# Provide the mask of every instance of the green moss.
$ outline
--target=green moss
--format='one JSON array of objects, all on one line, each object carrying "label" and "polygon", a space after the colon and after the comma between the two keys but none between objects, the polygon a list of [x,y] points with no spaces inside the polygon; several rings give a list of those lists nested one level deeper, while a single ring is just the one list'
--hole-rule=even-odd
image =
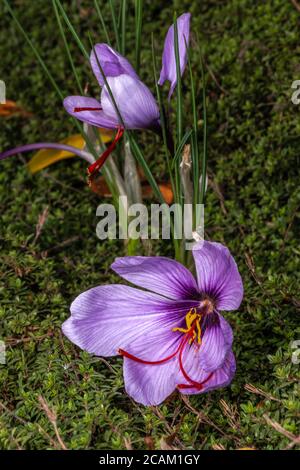
[{"label": "green moss", "polygon": [[[40,394],[56,414],[60,434],[68,449],[123,449],[130,444],[134,448],[160,447],[161,439],[174,434],[174,447],[210,449],[217,446],[232,449],[249,446],[259,449],[284,449],[292,441],[272,426],[276,421],[288,432],[298,435],[297,422],[299,415],[299,365],[293,364],[291,342],[300,338],[297,314],[299,307],[299,244],[296,236],[299,232],[299,149],[300,131],[299,108],[291,103],[291,83],[299,77],[299,14],[290,1],[206,0],[201,2],[188,0],[174,3],[179,13],[189,8],[193,15],[193,29],[198,32],[208,67],[209,171],[213,185],[208,192],[206,211],[206,237],[228,244],[237,261],[245,283],[245,297],[239,312],[225,314],[235,332],[234,351],[237,357],[238,370],[231,387],[207,395],[190,397],[191,409],[177,394],[158,408],[148,409],[133,403],[124,393],[121,359],[101,360],[79,350],[62,335],[60,327],[69,314],[70,301],[81,291],[98,284],[118,281],[109,270],[110,262],[123,251],[121,243],[101,242],[95,237],[96,211],[99,200],[85,185],[85,164],[74,160],[62,162],[33,177],[28,174],[21,156],[1,163],[0,182],[0,336],[7,344],[7,364],[0,366],[1,405],[0,448],[46,449],[58,445],[54,430],[38,400]],[[7,83],[7,98],[15,100],[33,113],[33,118],[1,119],[0,148],[42,140],[58,140],[75,131],[55,94],[1,4],[0,9],[1,78]],[[78,92],[66,60],[50,3],[38,0],[34,2],[13,2],[23,25],[39,48],[66,95]],[[151,69],[150,32],[154,30],[158,49],[162,50],[162,41],[172,16],[172,2],[151,1],[146,6],[141,72],[143,78],[153,88]],[[78,31],[86,38],[89,27],[99,35],[99,23],[90,1],[85,1],[80,12],[68,7]],[[140,139],[148,149],[149,162],[160,177],[164,168],[163,151],[157,155],[151,136],[141,135]],[[97,93],[97,88],[75,45],[73,50],[82,83],[90,80],[92,92]],[[48,206],[49,215],[40,237],[34,242],[37,218]],[[158,242],[153,248],[156,254],[172,255],[171,247]],[[187,119],[190,113],[188,83],[186,79],[184,86]],[[129,56],[133,59],[133,38],[130,34],[128,41]],[[195,77],[200,78],[199,64],[194,60]],[[102,12],[108,18],[106,1]],[[200,86],[197,82],[197,92],[201,103]],[[154,153],[161,164],[154,163]],[[194,410],[201,412],[201,420]]]}]

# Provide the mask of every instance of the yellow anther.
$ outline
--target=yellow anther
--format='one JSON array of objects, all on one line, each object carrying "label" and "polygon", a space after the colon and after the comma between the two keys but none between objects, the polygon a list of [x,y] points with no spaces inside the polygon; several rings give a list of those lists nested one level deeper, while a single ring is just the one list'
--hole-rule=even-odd
[{"label": "yellow anther", "polygon": [[197,338],[198,345],[199,344],[201,344],[201,325],[200,327],[201,314],[197,313],[197,312],[196,308],[191,308],[189,312],[187,313],[185,318],[186,324],[186,328],[178,327],[173,328],[172,331],[178,331],[184,333],[188,333],[192,331],[192,337],[189,341],[189,344],[192,344],[195,339]]}]

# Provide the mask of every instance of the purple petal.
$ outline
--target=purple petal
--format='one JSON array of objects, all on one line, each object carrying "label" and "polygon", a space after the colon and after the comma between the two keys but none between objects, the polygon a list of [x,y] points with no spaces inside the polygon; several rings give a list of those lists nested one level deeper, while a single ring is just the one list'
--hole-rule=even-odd
[{"label": "purple petal", "polygon": [[[153,330],[172,332],[172,328],[177,327],[191,307],[195,306],[196,302],[186,301],[172,301],[151,293],[123,285],[106,285],[93,288],[79,295],[71,305],[71,316],[63,325],[63,332],[72,342],[88,352],[101,356],[112,356],[118,354],[118,348],[127,349],[140,335],[144,338]],[[175,332],[171,335],[176,337]]]},{"label": "purple petal", "polygon": [[[158,405],[174,391],[176,384],[176,379],[178,364],[178,357],[176,356],[167,361],[157,365],[149,364],[142,364],[126,357],[124,359],[123,372],[126,392],[136,401],[145,405]],[[169,329],[161,330],[159,328],[150,330],[147,334],[133,341],[128,350],[129,353],[139,358],[150,361],[156,361],[161,360],[173,355],[178,349],[181,337],[181,335],[173,332]]]},{"label": "purple petal", "polygon": [[[107,80],[110,87],[120,113],[127,129],[139,129],[155,127],[158,125],[159,115],[159,110],[155,100],[149,89],[139,80],[137,80],[130,76],[125,74],[117,77],[109,77]],[[113,121],[118,121],[118,116],[109,94],[105,86],[102,89],[101,98],[101,102],[105,115]]]},{"label": "purple petal", "polygon": [[[162,59],[162,67],[158,84],[163,85],[166,80],[170,81],[171,85],[169,93],[169,100],[173,92],[177,82],[175,51],[174,38],[174,24],[169,29],[166,36]],[[189,13],[185,13],[178,18],[177,21],[178,38],[179,52],[180,72],[182,77],[187,63],[187,47],[189,43],[190,24],[191,14]]]},{"label": "purple petal", "polygon": [[203,335],[201,344],[197,353],[199,363],[204,370],[210,372],[221,367],[229,350],[231,349],[233,338],[232,329],[226,320],[220,314],[214,314],[217,315],[217,320],[211,325],[206,328]]},{"label": "purple petal", "polygon": [[[180,389],[181,393],[188,394],[193,394],[204,393],[215,389],[224,387],[228,386],[231,382],[235,374],[236,368],[236,364],[234,355],[231,349],[227,354],[226,358],[222,366],[218,369],[214,371],[210,378],[210,373],[203,370],[196,361],[192,362],[189,364],[185,364],[186,369],[189,373],[189,375],[201,383],[207,380],[203,385],[203,387],[201,390],[194,388]],[[187,383],[184,377],[180,374],[177,378],[177,384]]]},{"label": "purple petal", "polygon": [[216,307],[221,310],[234,310],[239,307],[243,297],[243,283],[236,264],[228,249],[219,243],[205,241],[194,245],[193,252],[197,274],[199,288],[202,293],[212,297],[216,302]]},{"label": "purple petal", "polygon": [[122,277],[128,281],[140,287],[144,288],[172,299],[193,299],[198,293],[198,286],[193,276],[189,270],[175,260],[163,257],[126,256],[128,257],[117,258],[112,265],[111,268]]},{"label": "purple petal", "polygon": [[[126,391],[134,400],[145,405],[158,405],[173,392],[176,385],[187,383],[186,379],[180,371],[179,362],[179,348],[184,337],[179,333],[172,332],[170,327],[162,329],[158,328],[152,328],[145,336],[140,336],[129,345],[127,352],[139,359],[146,361],[160,361],[173,355],[175,356],[162,364],[143,364],[126,357],[124,359],[124,378]],[[199,348],[187,344],[183,352],[183,365],[185,370],[192,379],[197,382],[203,382],[209,377],[203,388],[201,392],[227,385],[232,379],[235,369],[235,361],[230,349],[232,342],[232,331],[227,322],[220,315],[220,324],[219,329],[224,337],[222,344],[222,351],[218,360],[217,354],[207,348],[204,355]],[[204,366],[204,359],[214,361],[215,367],[208,371]],[[199,389],[193,390],[187,389],[187,393],[199,393]],[[215,349],[215,344],[211,341],[210,348]],[[209,378],[212,371],[213,375]]]},{"label": "purple petal", "polygon": [[123,370],[126,393],[133,398],[137,402],[149,406],[158,405],[164,401],[174,390],[176,386],[175,379],[175,373],[176,359],[174,359],[170,362],[155,366],[151,365],[146,366],[141,364],[136,363],[125,357]]},{"label": "purple petal", "polygon": [[69,114],[80,120],[89,124],[97,127],[101,127],[109,129],[113,129],[117,128],[119,124],[117,119],[113,119],[108,117],[104,114],[103,110],[97,111],[86,110],[80,111],[75,111],[76,108],[90,108],[95,109],[102,108],[100,102],[95,99],[81,96],[70,96],[65,98],[63,103],[66,110]]},{"label": "purple petal", "polygon": [[99,66],[99,62],[106,78],[107,77],[115,77],[124,74],[130,75],[132,77],[137,80],[139,80],[139,78],[135,71],[127,59],[126,59],[107,44],[102,43],[95,45],[90,57],[90,60],[93,71],[101,87],[104,85],[104,80]]},{"label": "purple petal", "polygon": [[94,162],[93,156],[83,150],[69,145],[63,144],[44,142],[38,142],[40,143],[29,144],[13,148],[1,153],[0,154],[0,160],[3,160],[11,156],[15,155],[19,153],[28,152],[33,150],[48,149],[54,149],[67,151],[76,155],[82,158],[91,164]]},{"label": "purple petal", "polygon": [[233,341],[233,333],[232,329],[230,325],[221,314],[218,314],[218,317],[220,322],[220,326],[224,335],[225,343],[229,349],[231,348]]}]

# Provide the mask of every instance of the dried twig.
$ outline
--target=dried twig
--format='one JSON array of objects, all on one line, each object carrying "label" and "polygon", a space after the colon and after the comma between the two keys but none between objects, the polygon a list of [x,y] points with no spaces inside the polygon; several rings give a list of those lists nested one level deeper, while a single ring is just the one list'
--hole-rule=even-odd
[{"label": "dried twig", "polygon": [[292,433],[283,428],[279,423],[273,420],[266,414],[264,414],[263,417],[269,426],[270,426],[278,432],[283,435],[287,438],[292,441],[288,446],[289,449],[295,445],[300,445],[300,436],[296,436]]},{"label": "dried twig", "polygon": [[290,218],[290,220],[285,231],[281,245],[280,251],[283,252],[285,248],[286,242],[288,238],[289,233],[291,229],[295,219],[298,211],[299,211],[299,205],[293,212]]},{"label": "dried twig", "polygon": [[216,77],[216,76],[213,71],[207,63],[205,63],[205,66],[211,77],[219,89],[223,94],[227,95],[229,94],[222,86]]},{"label": "dried twig", "polygon": [[131,440],[129,437],[124,437],[123,439],[126,450],[134,450],[132,445]]},{"label": "dried twig", "polygon": [[61,187],[70,191],[78,193],[82,195],[82,190],[80,190],[76,188],[71,186],[64,183],[60,180],[55,178],[51,175],[44,171],[43,178],[46,178],[55,183],[55,185],[59,185]]},{"label": "dried twig", "polygon": [[292,3],[298,12],[300,13],[300,6],[296,0],[291,0]]},{"label": "dried twig", "polygon": [[35,244],[38,239],[40,236],[43,228],[46,222],[49,212],[49,207],[47,206],[39,216],[38,218],[38,222],[36,226],[36,230],[34,239],[32,244]]},{"label": "dried twig", "polygon": [[36,336],[31,336],[19,338],[16,338],[12,337],[6,338],[6,344],[11,347],[15,346],[22,343],[25,343],[33,341],[39,342],[54,335],[54,331],[49,331],[48,333],[41,336],[35,337]]},{"label": "dried twig", "polygon": [[212,446],[213,450],[222,451],[226,450],[224,446],[221,444],[213,444]]},{"label": "dried twig", "polygon": [[53,427],[58,441],[60,445],[60,446],[63,450],[67,450],[67,448],[60,435],[58,430],[57,423],[57,417],[55,412],[49,408],[48,404],[47,403],[44,398],[40,395],[38,398],[40,404],[46,415]]},{"label": "dried twig", "polygon": [[181,395],[181,398],[189,410],[196,414],[199,420],[211,426],[224,436],[232,439],[239,443],[240,441],[237,437],[233,436],[234,435],[229,436],[209,418],[203,412],[199,411],[192,406],[190,402],[188,397],[184,395]]},{"label": "dried twig", "polygon": [[[32,423],[21,418],[8,408],[7,406],[0,402],[0,408],[15,419],[16,420],[25,426],[31,424],[32,426]],[[38,423],[34,423],[37,427],[38,431],[45,437],[49,440],[50,444],[56,449],[58,448],[58,444],[57,443]]]},{"label": "dried twig", "polygon": [[225,400],[221,399],[220,402],[220,404],[223,410],[225,415],[227,416],[229,423],[233,430],[235,430],[235,431],[239,429],[240,425],[238,417],[237,410],[233,407],[228,404]]},{"label": "dried twig", "polygon": [[62,242],[57,245],[50,248],[46,251],[46,254],[57,252],[72,244],[76,242],[80,239],[80,236],[74,236],[70,238],[62,241]]},{"label": "dried twig", "polygon": [[246,263],[252,275],[256,282],[260,287],[262,286],[262,282],[257,275],[256,272],[253,258],[249,253],[245,252]]},{"label": "dried twig", "polygon": [[[175,432],[174,429],[169,424],[164,416],[161,412],[158,407],[154,406],[152,407],[151,407],[153,412],[161,419],[165,426],[166,431],[169,433],[169,437],[164,437],[164,440],[170,444],[170,441],[176,443],[177,447],[180,447],[180,449],[185,449],[184,445],[181,442],[177,435],[181,422],[175,427]],[[162,442],[160,442],[161,446]],[[185,416],[181,417],[184,418],[184,417]]]},{"label": "dried twig", "polygon": [[[281,308],[279,304],[274,300],[274,298],[270,292],[264,288],[263,284],[264,282],[259,277],[256,272],[255,266],[253,258],[249,253],[245,252],[246,263],[250,271],[252,276],[264,294],[265,295],[269,298],[275,307],[279,309]],[[278,323],[283,324],[282,319],[277,319]]]},{"label": "dried twig", "polygon": [[250,384],[246,384],[244,387],[246,390],[252,393],[263,396],[267,399],[278,402],[280,402],[282,401],[274,397],[270,394],[266,392],[261,389],[255,387],[254,385]]},{"label": "dried twig", "polygon": [[225,200],[223,194],[219,185],[215,179],[215,175],[214,174],[210,172],[209,175],[208,183],[216,194],[220,202],[221,209],[224,215],[226,216],[228,213],[228,212],[225,205]]},{"label": "dried twig", "polygon": [[191,178],[191,172],[192,166],[191,155],[190,144],[186,144],[183,149],[182,158],[180,165],[180,174],[182,185],[184,197],[185,204],[192,204],[193,198],[193,188]]},{"label": "dried twig", "polygon": [[288,445],[285,449],[285,450],[289,450],[290,449],[296,445],[300,445],[300,435],[298,435],[293,441],[288,444]]}]

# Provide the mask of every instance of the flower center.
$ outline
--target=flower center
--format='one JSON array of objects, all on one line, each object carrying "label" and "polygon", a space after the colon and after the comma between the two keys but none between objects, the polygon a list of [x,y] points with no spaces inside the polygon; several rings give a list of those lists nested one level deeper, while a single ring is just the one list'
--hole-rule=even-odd
[{"label": "flower center", "polygon": [[215,308],[214,301],[208,297],[207,297],[205,298],[204,298],[200,305],[200,307],[202,310],[204,314],[210,314],[214,312]]},{"label": "flower center", "polygon": [[122,349],[117,350],[119,354],[141,364],[152,365],[160,365],[166,363],[178,355],[179,367],[181,372],[185,379],[189,383],[183,384],[178,384],[177,388],[182,389],[194,388],[201,390],[204,384],[209,381],[213,374],[212,372],[201,382],[197,382],[190,377],[186,371],[183,362],[183,354],[187,346],[190,347],[195,343],[198,350],[202,342],[201,320],[204,315],[211,314],[214,310],[214,305],[210,299],[204,299],[200,304],[199,309],[195,308],[191,308],[185,316],[186,328],[178,327],[173,328],[171,331],[183,333],[183,336],[175,352],[164,358],[156,361],[148,361],[137,357]]},{"label": "flower center", "polygon": [[202,341],[201,336],[201,325],[200,323],[202,315],[198,313],[196,308],[191,308],[188,313],[187,313],[185,318],[186,324],[186,328],[178,327],[173,328],[172,331],[178,331],[187,334],[191,334],[191,338],[189,340],[189,344],[192,344],[196,339],[199,345],[200,345]]}]

